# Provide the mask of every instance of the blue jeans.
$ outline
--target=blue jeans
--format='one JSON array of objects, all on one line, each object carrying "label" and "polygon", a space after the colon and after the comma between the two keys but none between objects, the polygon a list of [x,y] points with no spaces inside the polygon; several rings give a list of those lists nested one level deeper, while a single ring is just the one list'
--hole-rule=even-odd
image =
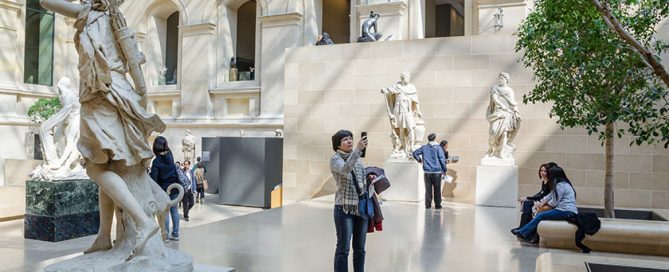
[{"label": "blue jeans", "polygon": [[364,272],[365,252],[365,246],[368,224],[368,220],[361,217],[344,213],[341,205],[335,205],[334,212],[334,218],[337,240],[334,262],[334,272],[348,272],[348,256],[351,244],[351,237],[353,241],[353,267],[355,272]]},{"label": "blue jeans", "polygon": [[[165,229],[167,233],[170,233],[169,222],[171,217],[173,228],[171,233],[171,237],[178,237],[179,235],[179,223],[180,217],[179,215],[177,206],[175,205],[170,207],[170,216],[166,217],[165,222]],[[170,199],[173,200],[177,198],[178,197],[178,193],[172,193],[174,194],[170,194]]]},{"label": "blue jeans", "polygon": [[563,211],[556,209],[546,211],[542,212],[536,215],[534,219],[533,219],[519,230],[520,234],[525,237],[528,237],[536,231],[539,223],[543,220],[561,220],[573,217],[575,213],[568,211]]}]

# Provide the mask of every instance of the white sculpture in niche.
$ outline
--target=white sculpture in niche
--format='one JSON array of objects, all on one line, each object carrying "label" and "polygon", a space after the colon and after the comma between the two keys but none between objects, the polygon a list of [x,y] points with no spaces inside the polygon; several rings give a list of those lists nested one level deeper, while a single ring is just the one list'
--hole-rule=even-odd
[{"label": "white sculpture in niche", "polygon": [[508,86],[510,79],[510,74],[502,72],[499,76],[499,85],[493,86],[490,90],[490,99],[486,114],[486,118],[490,125],[489,130],[489,148],[485,156],[481,161],[481,165],[515,165],[515,160],[513,153],[515,147],[513,141],[520,127],[521,119],[515,99],[513,89]]},{"label": "white sculpture in niche", "polygon": [[[424,122],[422,122],[422,114],[420,111],[417,89],[410,81],[410,75],[407,71],[401,74],[401,81],[390,87],[380,90],[385,96],[387,111],[390,120],[391,128],[391,140],[393,144],[393,151],[391,155],[391,159],[404,159],[408,160],[412,158],[412,154],[417,137],[417,132],[424,134]],[[419,120],[422,127],[417,129],[417,120]]]},{"label": "white sculpture in niche", "polygon": [[184,161],[188,160],[192,162],[195,157],[196,143],[196,139],[194,135],[193,137],[191,130],[186,128],[185,133],[186,133],[183,139],[182,140],[182,149]]},{"label": "white sculpture in niche", "polygon": [[166,76],[167,70],[168,70],[166,66],[163,66],[159,71],[159,80],[158,85],[166,85]]},{"label": "white sculpture in niche", "polygon": [[[36,167],[29,175],[31,179],[44,181],[76,179],[88,179],[85,169],[80,165],[81,155],[77,148],[77,143],[79,139],[80,119],[80,106],[78,93],[74,88],[70,79],[66,77],[59,79],[57,86],[60,96],[60,101],[63,106],[59,111],[40,125],[39,132],[40,138],[42,142],[42,151],[44,159],[43,163]],[[53,134],[62,134],[61,142],[64,144],[59,156],[57,145],[58,141]]]},{"label": "white sculpture in niche", "polygon": [[[168,196],[147,173],[146,169],[153,157],[153,153],[147,139],[152,132],[162,132],[167,128],[157,115],[149,113],[139,103],[146,95],[146,85],[140,65],[144,63],[144,55],[138,50],[133,31],[126,26],[126,22],[118,7],[124,0],[84,0],[79,4],[65,0],[41,0],[40,4],[45,8],[69,17],[77,19],[74,25],[77,30],[74,39],[79,58],[81,118],[80,138],[78,148],[84,159],[87,173],[99,186],[100,229],[92,246],[85,251],[85,255],[47,266],[46,271],[193,271],[192,258],[186,254],[166,247],[160,235],[155,217],[163,218],[169,207],[176,205],[183,195],[183,188],[178,185],[170,185],[179,189],[180,196],[171,201]],[[117,222],[115,236],[112,238],[112,225],[114,214]],[[127,79],[126,74],[130,75],[133,84]]]}]

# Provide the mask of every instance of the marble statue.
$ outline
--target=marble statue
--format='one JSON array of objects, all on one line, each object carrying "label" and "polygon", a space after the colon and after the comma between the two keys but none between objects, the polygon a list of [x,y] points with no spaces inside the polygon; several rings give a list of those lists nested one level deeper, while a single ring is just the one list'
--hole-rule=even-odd
[{"label": "marble statue", "polygon": [[505,161],[510,165],[515,165],[515,160],[512,154],[515,148],[513,141],[520,127],[521,119],[516,101],[514,95],[513,89],[508,86],[511,76],[507,73],[500,73],[499,78],[499,85],[491,87],[490,92],[489,106],[487,107],[486,118],[490,124],[489,129],[489,147],[487,152],[480,164],[487,165],[504,164]]},{"label": "marble statue", "polygon": [[356,40],[359,42],[374,42],[379,40],[383,35],[378,32],[378,20],[380,17],[380,15],[371,11],[368,19],[363,22],[361,32],[361,36]]},{"label": "marble statue", "polygon": [[283,137],[283,130],[281,129],[277,129],[273,132],[275,132],[275,137],[280,138],[278,137]]},{"label": "marble statue", "polygon": [[195,158],[196,142],[196,138],[192,134],[190,129],[186,129],[184,138],[182,140],[182,145],[183,159],[184,161],[188,160],[192,162]]},{"label": "marble statue", "polygon": [[[80,4],[66,0],[40,0],[41,5],[45,8],[76,20],[74,24],[76,31],[74,39],[79,58],[81,118],[80,134],[78,148],[82,155],[87,174],[99,187],[99,206],[100,226],[98,234],[92,245],[81,256],[48,266],[44,271],[193,271],[192,257],[167,247],[158,233],[159,229],[155,216],[163,217],[169,207],[177,204],[180,198],[170,201],[168,196],[146,172],[154,155],[147,139],[154,132],[163,132],[167,127],[157,115],[147,112],[141,104],[146,95],[146,83],[140,66],[145,62],[144,55],[138,50],[133,30],[127,27],[124,16],[118,8],[124,0],[82,0]],[[115,235],[112,239],[112,224],[114,215],[117,223]],[[184,189],[176,185],[181,195]]]},{"label": "marble statue", "polygon": [[387,110],[391,126],[391,140],[393,144],[393,152],[390,158],[399,159],[411,159],[414,148],[414,144],[416,141],[416,135],[417,119],[421,118],[420,120],[423,124],[424,129],[424,122],[422,122],[422,114],[419,107],[419,103],[417,89],[410,81],[410,74],[406,72],[401,74],[401,81],[388,88],[385,88],[380,91],[385,95]]},{"label": "marble statue", "polygon": [[238,70],[236,58],[233,56],[231,58],[229,66],[230,66],[229,75],[229,81],[238,81]]},{"label": "marble statue", "polygon": [[[39,128],[39,133],[42,144],[42,150],[44,161],[33,170],[29,175],[30,179],[44,181],[82,179],[88,179],[85,169],[80,164],[81,155],[76,146],[79,139],[80,111],[81,106],[78,94],[69,78],[65,77],[59,80],[57,87],[60,94],[60,101],[63,106],[62,109],[41,124]],[[56,145],[57,141],[54,136],[54,129],[62,132],[64,146],[59,153]]]},{"label": "marble statue", "polygon": [[168,70],[166,66],[163,66],[159,71],[159,80],[158,85],[166,85],[166,76],[167,70]]}]

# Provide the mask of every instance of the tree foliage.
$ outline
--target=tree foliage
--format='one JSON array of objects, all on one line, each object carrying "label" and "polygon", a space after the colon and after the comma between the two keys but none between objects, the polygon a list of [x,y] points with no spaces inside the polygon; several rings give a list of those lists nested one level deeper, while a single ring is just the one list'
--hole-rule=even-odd
[{"label": "tree foliage", "polygon": [[[597,133],[601,141],[616,135],[607,135],[602,128],[608,124],[618,124],[615,134],[619,137],[625,134],[631,135],[635,144],[663,142],[665,146],[669,145],[669,124],[666,120],[669,114],[669,104],[666,85],[654,74],[652,69],[640,54],[613,30],[591,2],[579,0],[538,0],[532,13],[524,20],[517,33],[519,40],[516,45],[516,51],[523,53],[522,63],[533,69],[537,82],[533,91],[523,97],[524,103],[546,102],[554,104],[550,114],[558,119],[558,123],[563,127],[585,127],[589,133]],[[602,2],[606,4],[624,28],[658,58],[669,48],[666,42],[655,39],[657,26],[669,13],[669,0],[607,0]]]},{"label": "tree foliage", "polygon": [[29,107],[28,112],[28,117],[35,122],[41,122],[49,118],[59,111],[63,107],[59,99],[60,98],[39,98],[34,104]]}]

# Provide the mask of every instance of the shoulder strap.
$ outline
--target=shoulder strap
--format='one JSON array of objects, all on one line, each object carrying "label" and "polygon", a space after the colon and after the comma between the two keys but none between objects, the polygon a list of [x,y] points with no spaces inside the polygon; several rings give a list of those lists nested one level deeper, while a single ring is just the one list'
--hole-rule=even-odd
[{"label": "shoulder strap", "polygon": [[353,169],[351,172],[352,176],[352,180],[353,182],[358,195],[359,196],[363,195],[362,194],[361,189],[359,186],[356,175]]}]

